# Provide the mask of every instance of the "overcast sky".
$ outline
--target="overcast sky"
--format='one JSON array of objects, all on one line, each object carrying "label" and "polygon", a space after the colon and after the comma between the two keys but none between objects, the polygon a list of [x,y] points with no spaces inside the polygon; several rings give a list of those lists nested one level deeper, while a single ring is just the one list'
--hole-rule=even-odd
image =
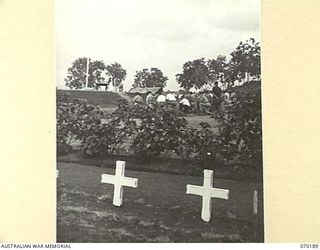
[{"label": "overcast sky", "polygon": [[107,64],[114,62],[120,63],[127,71],[127,75],[124,85],[125,89],[129,89],[134,79],[135,72],[144,68],[158,67],[168,77],[167,88],[174,90],[178,89],[178,85],[175,80],[175,74],[182,72],[182,66],[185,62],[203,57],[208,58],[215,58],[221,54],[228,56],[236,47],[240,41],[244,41],[252,37],[260,42],[260,0],[56,0],[56,42],[57,64],[57,88],[64,88],[64,79],[71,64],[77,58],[87,56],[93,59],[102,60]]}]

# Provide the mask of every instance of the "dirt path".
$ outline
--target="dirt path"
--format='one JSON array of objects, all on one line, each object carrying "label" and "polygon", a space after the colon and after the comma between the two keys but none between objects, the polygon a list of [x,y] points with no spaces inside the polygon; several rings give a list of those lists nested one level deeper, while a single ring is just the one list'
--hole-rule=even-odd
[{"label": "dirt path", "polygon": [[[260,194],[262,189],[261,184],[230,181],[214,179],[214,186],[220,188],[226,188],[230,190],[230,200],[214,199],[211,223],[203,223],[200,218],[201,208],[201,197],[185,194],[186,184],[202,185],[203,180],[199,177],[152,173],[126,170],[125,176],[139,178],[139,184],[137,189],[125,188],[124,193],[124,204],[120,208],[112,206],[113,185],[100,184],[101,173],[114,174],[114,169],[100,168],[69,163],[58,163],[60,174],[58,182],[58,242],[179,242],[210,242],[243,241],[247,242],[258,241],[253,236],[253,231],[258,230],[261,237],[263,227],[255,228],[252,222],[252,199],[253,191],[258,190]],[[260,197],[259,202],[261,215],[261,206],[262,202]]]}]

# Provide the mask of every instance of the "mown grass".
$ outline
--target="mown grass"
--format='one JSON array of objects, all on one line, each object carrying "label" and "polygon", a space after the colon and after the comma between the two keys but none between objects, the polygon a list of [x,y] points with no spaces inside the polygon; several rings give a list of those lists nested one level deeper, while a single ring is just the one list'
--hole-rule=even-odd
[{"label": "mown grass", "polygon": [[[120,208],[112,205],[113,185],[101,183],[101,174],[105,173],[114,175],[114,162],[113,167],[104,169],[76,164],[59,163],[60,176],[58,180],[57,235],[57,242],[263,242],[263,221],[262,184],[214,179],[214,186],[231,190],[229,200],[213,199],[212,220],[208,223],[201,221],[201,197],[193,195],[186,195],[185,190],[187,184],[202,185],[203,177],[184,176],[127,170],[125,176],[139,178],[138,188],[124,188],[124,203]],[[252,198],[253,190],[258,190],[259,194],[258,206],[260,220],[256,221],[252,211]]]},{"label": "mown grass", "polygon": [[248,164],[226,164],[220,161],[206,161],[200,162],[193,159],[183,159],[162,157],[153,159],[143,159],[128,155],[111,155],[90,157],[83,154],[79,151],[73,151],[72,153],[58,156],[57,161],[67,163],[78,163],[83,165],[94,166],[104,168],[113,168],[115,161],[120,160],[128,162],[127,168],[133,170],[160,173],[166,173],[179,175],[202,176],[204,169],[214,169],[216,178],[231,180],[253,182],[258,183],[262,183],[263,179],[261,166],[257,166]]}]

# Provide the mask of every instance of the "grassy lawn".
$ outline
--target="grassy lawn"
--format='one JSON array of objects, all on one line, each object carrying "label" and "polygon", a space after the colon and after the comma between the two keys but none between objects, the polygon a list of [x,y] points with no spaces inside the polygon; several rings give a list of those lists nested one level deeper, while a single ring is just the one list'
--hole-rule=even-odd
[{"label": "grassy lawn", "polygon": [[230,189],[230,200],[214,199],[212,217],[210,223],[205,223],[200,219],[201,209],[201,197],[185,194],[186,184],[202,185],[203,177],[186,176],[126,170],[126,176],[139,178],[138,188],[124,188],[124,203],[122,207],[112,206],[113,186],[108,184],[101,184],[101,173],[114,174],[114,168],[103,168],[67,163],[57,163],[60,171],[60,176],[58,180],[57,237],[58,242],[259,242],[263,241],[262,202],[261,196],[259,196],[259,220],[255,220],[252,213],[252,197],[254,189],[262,194],[262,184],[215,179],[214,187]]},{"label": "grassy lawn", "polygon": [[173,157],[168,159],[165,154],[164,157],[148,160],[136,158],[135,156],[125,155],[117,155],[99,156],[91,157],[83,155],[80,151],[75,151],[67,155],[58,156],[58,162],[63,163],[76,163],[89,166],[94,166],[102,168],[113,168],[116,160],[123,160],[128,162],[126,168],[132,170],[143,171],[155,173],[166,173],[179,175],[202,176],[203,172],[203,169],[213,169],[215,172],[215,176],[222,179],[253,182],[262,183],[262,171],[261,166],[249,165],[229,164],[227,165],[222,162],[215,162],[211,161],[203,162],[198,162],[193,159],[187,159],[183,160]]}]

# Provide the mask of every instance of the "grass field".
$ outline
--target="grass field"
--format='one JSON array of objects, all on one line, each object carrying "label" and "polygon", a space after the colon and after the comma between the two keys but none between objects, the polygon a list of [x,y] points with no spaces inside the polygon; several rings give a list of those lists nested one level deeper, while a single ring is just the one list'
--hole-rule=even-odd
[{"label": "grass field", "polygon": [[89,166],[95,166],[101,168],[113,168],[115,160],[123,160],[128,162],[127,169],[141,171],[156,173],[166,173],[179,175],[202,176],[202,170],[207,168],[214,169],[216,178],[231,180],[244,181],[262,183],[262,169],[257,166],[249,165],[241,165],[233,164],[227,165],[222,162],[217,162],[209,161],[203,162],[198,162],[193,159],[188,159],[182,160],[176,157],[168,158],[168,153],[159,158],[146,160],[137,158],[133,155],[111,155],[90,157],[84,155],[79,151],[74,151],[72,153],[58,157],[58,162],[63,163],[76,163]]},{"label": "grass field", "polygon": [[60,171],[58,182],[57,233],[57,242],[259,242],[263,241],[262,200],[259,195],[259,219],[255,219],[252,213],[252,195],[254,190],[262,191],[262,184],[214,179],[214,187],[230,189],[230,200],[213,199],[213,215],[209,224],[200,220],[201,208],[201,197],[185,194],[186,184],[202,185],[203,179],[200,177],[153,173],[126,170],[126,176],[139,178],[138,188],[124,188],[124,203],[122,207],[112,206],[113,186],[108,184],[101,184],[101,173],[114,174],[114,169],[108,168],[100,168],[75,164],[59,163],[58,167]]}]

